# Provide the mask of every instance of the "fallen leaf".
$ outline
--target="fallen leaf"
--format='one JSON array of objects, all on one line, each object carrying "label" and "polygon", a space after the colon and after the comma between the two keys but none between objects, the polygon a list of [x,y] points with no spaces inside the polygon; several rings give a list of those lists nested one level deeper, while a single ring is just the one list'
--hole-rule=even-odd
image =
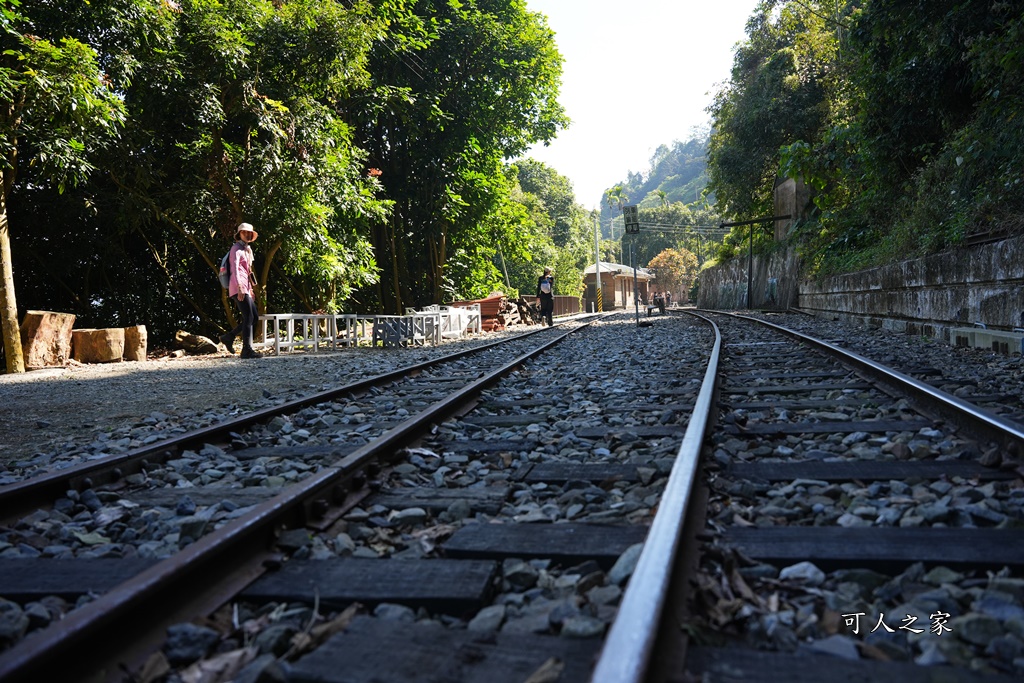
[{"label": "fallen leaf", "polygon": [[450,524],[442,524],[420,529],[412,532],[410,536],[414,538],[424,538],[435,539],[449,536],[457,530],[457,526]]},{"label": "fallen leaf", "polygon": [[138,676],[139,683],[155,683],[158,681],[163,681],[167,675],[172,671],[168,661],[162,651],[152,654],[147,660]]},{"label": "fallen leaf", "polygon": [[754,527],[755,524],[743,518],[737,514],[734,514],[732,521],[736,526],[743,527]]},{"label": "fallen leaf", "polygon": [[234,679],[241,669],[256,658],[260,652],[255,648],[242,648],[220,654],[208,659],[201,660],[191,665],[178,673],[182,683],[226,683]]},{"label": "fallen leaf", "polygon": [[762,600],[751,589],[737,569],[734,567],[731,572],[729,578],[734,592],[747,601],[760,605]]},{"label": "fallen leaf", "polygon": [[300,633],[293,637],[289,651],[284,658],[290,660],[300,655],[313,650],[335,634],[346,629],[362,609],[362,605],[358,603],[353,603],[331,621],[315,626],[307,633]]},{"label": "fallen leaf", "polygon": [[556,657],[552,657],[547,660],[524,681],[524,683],[557,683],[565,666],[564,662]]}]

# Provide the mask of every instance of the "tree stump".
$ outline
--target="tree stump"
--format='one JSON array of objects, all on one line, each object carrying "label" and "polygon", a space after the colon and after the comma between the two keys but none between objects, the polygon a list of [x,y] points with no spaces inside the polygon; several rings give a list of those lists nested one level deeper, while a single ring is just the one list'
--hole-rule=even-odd
[{"label": "tree stump", "polygon": [[72,329],[76,316],[72,314],[44,311],[27,311],[21,326],[21,337],[25,366],[31,369],[64,365],[71,355],[72,337]]},{"label": "tree stump", "polygon": [[125,339],[124,352],[124,359],[132,361],[145,361],[147,358],[147,347],[148,337],[145,325],[138,325],[124,328]]},{"label": "tree stump", "polygon": [[125,333],[123,328],[104,328],[102,329],[80,329],[72,330],[72,344],[73,358],[79,362],[88,363],[95,363],[120,361],[123,355],[125,343]]}]

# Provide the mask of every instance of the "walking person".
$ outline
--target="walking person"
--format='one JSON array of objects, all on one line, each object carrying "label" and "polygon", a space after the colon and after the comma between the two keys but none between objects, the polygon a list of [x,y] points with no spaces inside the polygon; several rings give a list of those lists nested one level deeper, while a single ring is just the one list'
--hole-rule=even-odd
[{"label": "walking person", "polygon": [[245,359],[261,357],[252,347],[258,316],[257,308],[253,296],[253,287],[255,279],[252,273],[253,255],[251,244],[259,235],[250,223],[240,223],[235,234],[236,241],[229,252],[228,265],[230,273],[229,296],[235,300],[241,312],[241,321],[234,329],[219,338],[226,347],[232,354],[235,336],[242,336],[243,347],[240,357]]},{"label": "walking person", "polygon": [[537,293],[536,295],[540,304],[541,321],[543,326],[545,318],[548,326],[553,326],[553,288],[554,290],[552,270],[550,267],[545,267],[543,275],[538,278]]}]

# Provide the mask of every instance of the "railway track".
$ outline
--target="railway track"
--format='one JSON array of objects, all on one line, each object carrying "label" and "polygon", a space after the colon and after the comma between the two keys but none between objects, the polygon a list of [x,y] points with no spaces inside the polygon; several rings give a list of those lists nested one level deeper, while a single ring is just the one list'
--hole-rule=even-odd
[{"label": "railway track", "polygon": [[[969,456],[1013,446],[1021,437],[986,415],[963,418],[966,428],[951,428],[960,407],[896,397],[896,379],[866,380],[882,368],[839,366],[829,357],[749,330],[750,322],[723,321],[724,347],[704,320],[661,316],[647,329],[622,316],[580,327],[564,325],[515,343],[532,350],[500,348],[374,381],[182,438],[179,445],[159,444],[136,456],[47,476],[64,480],[15,487],[18,515],[3,515],[11,531],[0,538],[42,536],[55,522],[28,502],[41,495],[66,517],[120,532],[145,538],[119,557],[91,557],[77,545],[60,573],[52,543],[40,558],[0,563],[0,596],[24,604],[58,595],[71,602],[92,591],[102,595],[0,654],[0,680],[66,679],[73,660],[77,678],[125,679],[142,671],[177,671],[184,681],[216,666],[241,679],[280,667],[292,681],[549,680],[796,680],[850,666],[849,676],[922,676],[930,669],[900,660],[959,663],[948,642],[974,653],[978,675],[966,666],[943,668],[965,681],[1014,668],[1012,639],[990,656],[959,634],[979,627],[950,612],[943,634],[882,644],[859,638],[875,624],[873,610],[898,609],[920,596],[909,588],[932,576],[1005,595],[1001,624],[1011,630],[1024,593],[1017,581],[1024,545],[1013,523],[1024,500],[1017,473],[973,464]],[[883,595],[835,588],[891,573]],[[176,532],[158,539],[144,535],[171,508]],[[718,354],[724,361],[715,405]]]},{"label": "railway track", "polygon": [[[306,523],[323,529],[379,486],[385,458],[435,421],[441,421],[526,358],[555,343],[575,326],[566,324],[559,329],[508,340],[389,373],[169,439],[136,451],[55,471],[0,490],[1,507],[8,524],[25,529],[6,537],[35,541],[46,556],[98,559],[85,574],[79,566],[56,570],[49,561],[26,573],[24,565],[12,565],[1,583],[5,597],[38,597],[38,590],[16,586],[18,579],[43,571],[58,574],[51,584],[81,579],[55,593],[71,597],[92,592],[104,592],[100,605],[77,611],[3,656],[2,675],[54,666],[53,652],[100,652],[91,641],[98,625],[130,616],[140,598],[150,597],[151,608],[186,614],[230,595],[263,570],[262,563],[276,563],[278,554],[271,549],[278,528]],[[221,590],[208,594],[192,586],[234,556],[248,560],[224,579]],[[60,533],[68,539],[39,539],[40,527],[67,520],[68,514],[76,516]],[[152,524],[169,507],[182,513],[171,527]],[[94,543],[130,550],[99,558],[89,550]],[[311,406],[325,406],[314,420],[309,417]],[[211,460],[220,457],[220,469],[211,472]],[[138,648],[142,652],[157,638],[151,637]],[[283,461],[287,471],[273,465]]]},{"label": "railway track", "polygon": [[[685,671],[711,681],[770,680],[1017,680],[1023,663],[1004,642],[1016,642],[1014,621],[1021,613],[1024,531],[1020,527],[1024,489],[1018,464],[1011,459],[1023,438],[1019,426],[908,376],[893,373],[864,358],[836,360],[841,348],[812,341],[813,351],[790,343],[796,336],[715,314],[726,339],[721,381],[719,426],[711,437],[708,477],[707,539],[687,620],[698,644],[689,650]],[[980,457],[995,454],[989,461],[1004,468],[981,466]]]},{"label": "railway track", "polygon": [[779,313],[760,312],[750,315],[833,343],[853,352],[895,368],[921,382],[968,401],[973,405],[1011,421],[1024,425],[1024,394],[1020,390],[1020,374],[1017,363],[1005,356],[998,356],[981,349],[948,347],[936,357],[931,357],[930,347],[936,346],[923,337],[906,334],[883,333],[875,329],[858,327],[853,335],[848,326],[799,312]]}]

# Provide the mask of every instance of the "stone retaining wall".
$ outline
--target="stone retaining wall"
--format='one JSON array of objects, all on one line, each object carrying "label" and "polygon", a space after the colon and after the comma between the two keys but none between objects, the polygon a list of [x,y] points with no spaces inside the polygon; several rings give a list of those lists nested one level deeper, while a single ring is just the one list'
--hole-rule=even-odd
[{"label": "stone retaining wall", "polygon": [[1024,326],[1024,237],[1015,237],[858,272],[836,276],[820,282],[805,282],[800,285],[799,307],[805,311],[857,320],[869,325],[928,336],[949,341],[949,329],[981,323],[993,328],[1011,329]]},{"label": "stone retaining wall", "polygon": [[[969,247],[964,247],[922,258],[815,281],[803,281],[793,288],[800,261],[792,254],[753,259],[754,308],[783,308],[787,305],[815,314],[913,334],[920,334],[949,341],[949,329],[981,323],[991,328],[1008,329],[1024,327],[1024,236]],[[736,259],[731,263],[701,272],[699,307],[723,309],[746,308],[747,259]],[[777,279],[777,304],[773,305],[767,299],[771,278]]]}]

